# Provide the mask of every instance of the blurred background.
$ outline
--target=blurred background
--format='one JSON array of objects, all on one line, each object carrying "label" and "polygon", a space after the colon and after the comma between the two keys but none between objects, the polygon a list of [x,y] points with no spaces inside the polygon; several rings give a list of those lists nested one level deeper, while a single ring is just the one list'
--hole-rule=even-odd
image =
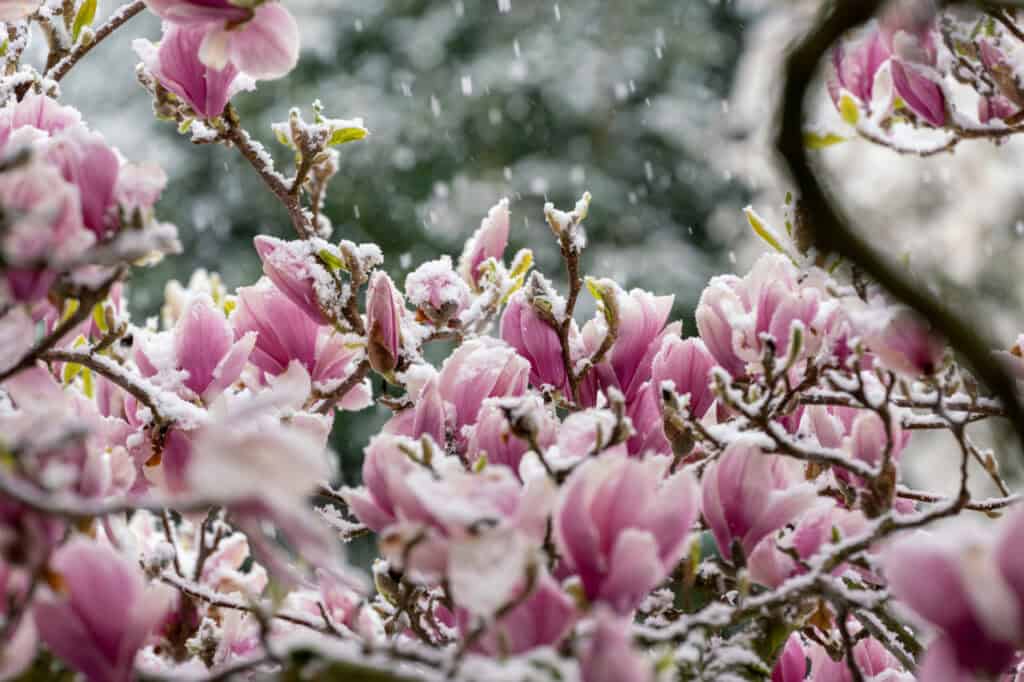
[{"label": "blurred background", "polygon": [[[330,117],[363,117],[372,137],[342,148],[342,171],[332,184],[326,211],[335,225],[334,238],[378,242],[387,256],[385,265],[400,285],[408,269],[443,252],[456,254],[491,205],[508,195],[513,213],[512,248],[531,246],[541,269],[561,283],[557,249],[541,213],[545,201],[569,208],[585,189],[593,193],[585,271],[674,296],[686,335],[695,334],[692,309],[711,274],[744,270],[763,249],[740,212],[749,203],[769,219],[778,217],[788,185],[778,171],[770,145],[781,54],[804,29],[820,1],[802,0],[284,0],[301,21],[303,58],[293,75],[235,98],[245,126],[270,147],[287,172],[288,154],[273,141],[268,125],[319,99]],[[1019,268],[1024,246],[1024,200],[1019,181],[1024,141],[964,143],[955,155],[927,160],[905,158],[855,139],[819,153],[826,175],[861,224],[887,252],[912,264],[929,287],[986,315],[1007,347],[1022,326]],[[64,97],[82,110],[91,124],[133,160],[157,159],[171,176],[158,213],[179,226],[185,252],[137,275],[132,288],[134,311],[141,317],[158,313],[167,278],[185,279],[195,266],[219,272],[229,287],[253,282],[261,271],[250,241],[258,232],[291,237],[286,215],[235,151],[218,147],[194,146],[171,125],[152,119],[148,97],[135,80],[132,38],[159,39],[159,21],[145,13],[95,51],[92,67],[74,70],[64,83]],[[333,436],[347,482],[356,482],[362,447],[386,415],[341,415]],[[821,87],[819,115],[835,117]],[[105,0],[101,16],[116,6]]]}]

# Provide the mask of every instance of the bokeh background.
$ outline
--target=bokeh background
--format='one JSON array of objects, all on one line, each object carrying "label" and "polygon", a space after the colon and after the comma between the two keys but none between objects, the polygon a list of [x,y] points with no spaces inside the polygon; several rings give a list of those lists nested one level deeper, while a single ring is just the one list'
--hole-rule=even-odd
[{"label": "bokeh background", "polygon": [[[457,253],[493,202],[508,195],[513,211],[512,249],[530,245],[541,269],[561,282],[556,246],[541,216],[544,201],[568,208],[585,189],[594,194],[584,271],[675,296],[686,334],[695,333],[691,314],[706,280],[716,272],[743,271],[763,249],[747,227],[740,209],[749,203],[770,219],[779,215],[788,184],[778,171],[771,146],[780,57],[821,3],[812,0],[284,0],[300,20],[304,47],[300,66],[287,80],[265,83],[235,99],[245,125],[287,165],[289,156],[273,142],[268,125],[319,99],[330,117],[363,117],[372,137],[342,148],[342,170],[332,185],[327,207],[337,238],[379,242],[387,256],[386,267],[400,284],[411,267],[441,253]],[[880,247],[911,264],[927,285],[985,317],[1008,347],[1021,325],[1024,195],[1021,191],[1022,140],[1005,144],[967,143],[954,155],[922,162],[856,140],[821,151],[820,158],[832,185]],[[287,217],[235,151],[191,144],[173,125],[153,120],[147,95],[135,82],[133,38],[159,39],[159,22],[143,14],[94,52],[92,66],[76,70],[64,81],[64,97],[81,108],[92,125],[133,160],[158,159],[171,178],[159,207],[161,218],[178,224],[185,252],[137,275],[132,288],[133,309],[142,316],[157,314],[168,277],[184,279],[195,265],[219,272],[229,287],[253,282],[261,271],[250,241],[259,232],[289,237]],[[386,415],[381,411],[341,417],[333,438],[347,482],[356,482],[362,447]],[[910,476],[944,475],[928,462]],[[833,116],[822,90],[820,117]]]}]

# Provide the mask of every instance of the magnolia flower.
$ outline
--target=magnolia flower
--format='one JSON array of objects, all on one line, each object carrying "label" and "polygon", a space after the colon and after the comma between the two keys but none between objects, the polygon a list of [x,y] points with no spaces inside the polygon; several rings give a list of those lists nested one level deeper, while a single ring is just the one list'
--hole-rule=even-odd
[{"label": "magnolia flower", "polygon": [[530,368],[528,361],[521,357],[508,345],[490,337],[481,337],[464,342],[443,364],[439,378],[439,389],[442,398],[454,407],[454,424],[456,435],[463,438],[462,427],[475,423],[484,400],[490,397],[520,396],[526,391]]},{"label": "magnolia flower", "polygon": [[[576,618],[576,611],[573,600],[560,588],[555,580],[545,571],[541,571],[529,596],[488,626],[472,647],[475,651],[491,656],[507,656],[518,655],[542,646],[556,646],[570,630]],[[466,609],[458,609],[456,616],[457,626],[464,637],[475,628],[475,620]]]},{"label": "magnolia flower", "polygon": [[133,664],[136,654],[164,615],[168,604],[168,594],[164,589],[148,587],[137,565],[107,546],[76,536],[57,551],[50,563],[50,568],[60,579],[61,589],[36,600],[33,615],[41,639],[55,654],[93,682],[127,682],[134,678]]},{"label": "magnolia flower", "polygon": [[287,242],[270,236],[260,235],[254,239],[254,245],[263,265],[263,272],[272,281],[276,288],[318,324],[323,325],[328,323],[321,309],[317,292],[317,283],[329,274],[313,260],[306,241]]},{"label": "magnolia flower", "polygon": [[750,556],[759,542],[792,521],[816,501],[816,492],[813,485],[801,481],[801,473],[791,466],[791,461],[774,455],[766,455],[750,439],[738,439],[729,445],[719,459],[708,465],[701,480],[703,517],[714,537],[721,557],[733,557],[734,545],[743,550],[745,556]]},{"label": "magnolia flower", "polygon": [[799,634],[793,633],[787,640],[780,656],[772,672],[771,682],[803,682],[806,678],[808,668],[805,651]]},{"label": "magnolia flower", "polygon": [[[471,429],[466,450],[467,456],[472,462],[486,455],[488,465],[503,465],[518,473],[522,458],[531,449],[526,434],[532,432],[535,442],[543,449],[554,443],[559,434],[564,431],[564,427],[544,404],[538,396],[528,395],[509,406],[509,400],[497,399],[485,400],[476,423]],[[514,419],[519,429],[513,429],[506,414],[507,409]]]},{"label": "magnolia flower", "polygon": [[184,397],[201,397],[207,404],[239,379],[257,340],[257,334],[252,331],[241,334],[237,339],[225,315],[206,294],[192,296],[172,330],[144,337],[135,350],[135,359],[143,376],[153,378],[160,385],[180,383],[180,390]]},{"label": "magnolia flower", "polygon": [[[621,391],[627,402],[632,402],[650,377],[652,361],[660,346],[660,338],[679,334],[681,323],[666,324],[674,302],[674,296],[656,296],[646,291],[634,289],[627,293],[609,280],[601,283],[611,288],[616,299],[618,330],[614,345],[604,361],[591,371],[600,387],[607,392],[611,387]],[[596,352],[607,332],[605,319],[596,317],[585,324],[582,332],[583,342],[589,356]],[[585,403],[589,405],[594,403],[586,398]]]},{"label": "magnolia flower", "polygon": [[367,356],[373,369],[384,376],[392,373],[398,366],[402,348],[402,320],[405,309],[403,301],[390,277],[382,271],[375,271],[371,277],[367,294]]},{"label": "magnolia flower", "polygon": [[38,9],[42,3],[42,0],[2,0],[0,3],[0,21],[7,23],[20,21],[26,18]]},{"label": "magnolia flower", "polygon": [[470,293],[469,285],[454,271],[450,256],[445,255],[439,259],[423,263],[415,270],[407,275],[405,282],[406,298],[427,318],[438,325],[445,325],[451,318],[456,318],[469,305]]},{"label": "magnolia flower", "polygon": [[652,362],[651,378],[641,389],[638,397],[630,406],[629,415],[636,433],[629,439],[629,450],[631,454],[641,454],[648,451],[671,455],[672,448],[665,434],[661,402],[662,389],[669,381],[677,394],[689,396],[688,409],[693,418],[702,419],[715,400],[710,385],[710,372],[716,363],[700,339],[682,339],[674,335],[667,335],[663,339],[659,349]]},{"label": "magnolia flower", "polygon": [[606,608],[599,606],[595,618],[595,626],[591,637],[583,646],[579,656],[581,682],[650,682],[655,679],[652,665],[632,643],[629,619],[615,614]]},{"label": "magnolia flower", "polygon": [[528,299],[524,291],[519,291],[511,297],[502,316],[500,326],[501,338],[531,363],[530,382],[535,388],[549,386],[568,394],[568,384],[559,336],[552,326],[540,316]]},{"label": "magnolia flower", "polygon": [[81,127],[73,127],[54,135],[47,145],[46,158],[58,167],[66,180],[78,187],[83,225],[99,238],[105,237],[117,227],[110,215],[113,205],[120,167],[119,158],[98,133],[90,132]]},{"label": "magnolia flower", "polygon": [[699,489],[690,472],[681,471],[665,478],[666,462],[658,459],[636,460],[613,454],[607,454],[587,461],[575,470],[562,489],[554,524],[555,535],[559,550],[569,570],[579,576],[588,600],[604,602],[621,614],[629,613],[670,572],[682,556],[699,509]]},{"label": "magnolia flower", "polygon": [[813,284],[802,282],[794,265],[782,254],[766,254],[757,261],[748,275],[741,279],[732,275],[714,277],[702,294],[696,313],[698,330],[709,352],[724,369],[734,376],[745,376],[749,367],[758,367],[763,358],[765,336],[772,337],[777,357],[785,358],[796,327],[801,327],[803,332],[801,358],[818,350],[828,326],[828,308],[822,305],[823,292]]},{"label": "magnolia flower", "polygon": [[916,16],[914,12],[899,9],[883,18],[880,28],[881,41],[891,56],[890,65],[894,90],[910,111],[934,127],[942,127],[946,121],[946,103],[942,88],[935,82],[929,72],[937,65],[937,54],[932,17]]},{"label": "magnolia flower", "polygon": [[379,533],[402,518],[427,520],[430,516],[410,486],[408,476],[418,465],[408,454],[410,445],[415,442],[399,436],[380,434],[373,438],[365,450],[362,466],[362,488],[345,488],[342,493],[346,502],[360,521],[372,530]]},{"label": "magnolia flower", "polygon": [[1010,518],[997,542],[973,535],[948,533],[942,538],[920,532],[896,542],[885,553],[883,559],[884,573],[893,595],[940,632],[930,646],[921,667],[922,679],[949,680],[975,679],[978,675],[993,677],[1005,671],[1014,659],[1017,644],[1024,632],[1024,583],[1019,551],[1020,543],[1024,538],[1024,517],[1018,513]]},{"label": "magnolia flower", "polygon": [[941,339],[932,332],[929,325],[912,310],[905,307],[897,307],[889,310],[879,311],[871,317],[866,325],[865,339],[872,352],[886,366],[898,372],[914,377],[933,374],[941,368],[945,345]]},{"label": "magnolia flower", "polygon": [[509,199],[503,199],[491,208],[479,227],[466,244],[458,265],[460,274],[475,290],[479,290],[479,286],[481,274],[480,267],[489,258],[501,261],[508,242],[509,228]]},{"label": "magnolia flower", "polygon": [[180,26],[201,28],[204,34],[197,48],[199,60],[215,70],[224,70],[230,63],[254,79],[276,79],[284,76],[295,67],[299,54],[299,30],[295,19],[279,2],[271,1],[252,6],[233,3],[228,0],[146,0],[147,6],[164,20]]},{"label": "magnolia flower", "polygon": [[878,31],[873,29],[857,43],[840,42],[832,52],[832,70],[827,81],[828,89],[834,103],[839,107],[843,92],[851,94],[865,105],[870,105],[872,101],[876,76],[889,57],[888,53]]},{"label": "magnolia flower", "polygon": [[18,302],[32,302],[44,298],[62,268],[60,263],[78,255],[95,242],[94,234],[85,229],[82,223],[78,192],[75,187],[64,179],[56,168],[41,161],[35,161],[20,168],[13,169],[0,174],[0,202],[12,217],[0,244],[6,265],[3,272],[11,297]]},{"label": "magnolia flower", "polygon": [[161,85],[185,102],[200,118],[215,118],[222,114],[230,98],[246,85],[235,65],[229,61],[220,69],[210,67],[199,59],[199,49],[207,34],[206,28],[197,25],[183,26],[170,24],[165,26],[164,34],[158,47],[145,40],[136,40],[133,46],[148,71],[158,80]]},{"label": "magnolia flower", "polygon": [[[264,384],[272,377],[283,374],[293,361],[298,361],[306,371],[314,384],[330,386],[341,382],[351,375],[361,355],[359,348],[353,345],[352,340],[329,327],[319,325],[301,308],[264,278],[255,285],[238,289],[237,308],[233,311],[230,319],[236,338],[240,339],[250,332],[258,334],[249,361],[258,368]],[[339,408],[347,410],[361,410],[371,402],[371,393],[368,379],[352,388],[338,403]]]}]

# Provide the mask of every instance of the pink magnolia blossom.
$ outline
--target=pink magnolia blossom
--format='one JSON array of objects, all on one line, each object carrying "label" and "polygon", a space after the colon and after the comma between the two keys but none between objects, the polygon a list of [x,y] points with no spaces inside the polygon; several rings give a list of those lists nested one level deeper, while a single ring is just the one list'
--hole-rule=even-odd
[{"label": "pink magnolia blossom", "polygon": [[398,521],[399,517],[425,519],[429,515],[411,488],[407,477],[419,465],[409,456],[408,451],[411,441],[403,437],[381,433],[373,438],[365,451],[362,467],[363,486],[359,488],[345,488],[343,496],[358,519],[373,531],[380,532]]},{"label": "pink magnolia blossom", "polygon": [[3,255],[8,264],[4,272],[7,287],[13,299],[20,302],[32,302],[43,298],[59,274],[61,261],[72,259],[94,243],[95,236],[85,229],[82,223],[78,192],[75,187],[65,180],[56,168],[42,162],[33,162],[21,168],[10,170],[0,175],[0,200],[7,211],[15,216],[2,239]]},{"label": "pink magnolia blossom", "polygon": [[146,5],[164,20],[185,27],[200,27],[205,34],[197,49],[200,61],[214,69],[222,70],[230,63],[253,78],[262,80],[279,78],[289,73],[296,65],[299,54],[299,29],[294,17],[277,1],[264,2],[254,7],[240,5],[224,0],[147,0]]},{"label": "pink magnolia blossom", "polygon": [[161,85],[189,105],[196,114],[203,118],[214,118],[222,114],[229,100],[243,85],[238,68],[229,61],[220,69],[210,67],[201,61],[199,55],[200,47],[208,32],[203,26],[170,24],[165,27],[163,36],[157,48],[145,40],[136,41],[134,46],[146,67],[157,79]]},{"label": "pink magnolia blossom", "polygon": [[413,403],[411,407],[401,411],[389,420],[381,430],[385,433],[400,435],[415,439],[427,434],[438,444],[447,444],[451,427],[450,411],[441,396],[438,384],[437,372],[430,368],[422,385],[414,386],[412,381],[407,380],[406,386]]},{"label": "pink magnolia blossom", "polygon": [[666,462],[657,459],[635,460],[612,453],[585,462],[577,468],[563,487],[554,523],[556,541],[568,569],[579,576],[588,600],[604,602],[623,615],[635,608],[647,593],[666,577],[684,553],[699,506],[699,489],[691,474],[681,471],[665,478]]},{"label": "pink magnolia blossom", "polygon": [[[528,597],[488,627],[474,645],[475,651],[491,656],[503,656],[518,655],[542,646],[556,646],[567,634],[576,620],[576,610],[573,601],[547,572],[542,571]],[[465,637],[475,625],[467,610],[461,609],[457,613],[457,625]]]},{"label": "pink magnolia blossom", "polygon": [[507,199],[503,199],[490,209],[487,216],[481,221],[481,225],[467,242],[459,263],[460,274],[475,290],[479,290],[481,273],[480,266],[489,258],[501,261],[508,242],[509,230],[509,203]]},{"label": "pink magnolia blossom", "polygon": [[401,358],[402,344],[402,324],[405,311],[404,302],[389,276],[381,271],[377,271],[371,277],[367,294],[367,355],[374,370],[386,376],[396,369]]},{"label": "pink magnolia blossom", "polygon": [[[353,347],[346,338],[329,327],[319,325],[300,308],[267,280],[262,280],[255,285],[238,289],[238,304],[230,319],[237,340],[251,332],[256,332],[257,336],[249,361],[257,367],[264,382],[270,377],[283,374],[294,359],[300,363],[315,384],[333,384],[350,376],[360,355],[359,349]],[[358,410],[367,406],[371,398],[369,386],[364,382],[352,388],[338,404],[341,409]]]},{"label": "pink magnolia blossom", "polygon": [[702,478],[702,509],[704,518],[715,539],[720,555],[726,558],[732,557],[735,543],[748,557],[762,540],[792,521],[816,501],[816,491],[812,485],[802,481],[802,473],[791,466],[792,461],[773,455],[766,455],[750,439],[740,439],[730,444],[720,458],[707,467]]},{"label": "pink magnolia blossom", "polygon": [[529,360],[531,368],[530,375],[530,383],[536,388],[550,386],[568,395],[568,384],[561,344],[557,332],[540,315],[532,306],[523,291],[519,291],[511,297],[501,319],[501,337],[523,357]]},{"label": "pink magnolia blossom", "polygon": [[806,678],[808,668],[805,651],[799,634],[795,633],[788,638],[781,654],[772,671],[771,682],[803,682]]},{"label": "pink magnolia blossom", "polygon": [[922,669],[932,671],[928,679],[947,680],[973,679],[973,675],[994,676],[1005,671],[1013,660],[1022,632],[1022,606],[1024,606],[1018,544],[1022,536],[1022,517],[1016,513],[1008,522],[1001,538],[994,546],[984,538],[969,537],[964,533],[938,538],[921,532],[898,541],[887,550],[884,556],[884,572],[893,595],[939,631],[922,664]]},{"label": "pink magnolia blossom", "polygon": [[708,351],[724,369],[734,376],[745,376],[749,368],[756,368],[762,360],[765,334],[773,338],[777,357],[784,358],[788,351],[795,325],[801,325],[804,333],[802,357],[817,351],[826,333],[829,311],[822,304],[823,292],[811,282],[802,282],[794,265],[781,254],[766,254],[759,259],[744,278],[727,275],[714,277],[702,294],[696,313],[697,327]]},{"label": "pink magnolia blossom", "polygon": [[[864,678],[879,682],[914,682],[915,677],[903,670],[898,660],[877,640],[871,637],[859,639],[853,648],[853,659],[860,670]],[[809,643],[806,652],[810,662],[809,682],[854,682],[854,677],[847,659],[834,660],[824,648],[816,643]],[[930,682],[935,678],[921,677],[922,680],[926,679]]]},{"label": "pink magnolia blossom", "polygon": [[450,257],[446,255],[439,259],[423,263],[406,277],[405,284],[406,299],[428,319],[439,325],[444,325],[449,320],[455,318],[469,305],[470,291],[468,284],[454,270]]},{"label": "pink magnolia blossom", "polygon": [[629,441],[630,454],[641,454],[650,450],[662,454],[672,454],[672,448],[664,432],[661,398],[662,387],[669,381],[678,395],[689,395],[689,412],[696,419],[703,418],[715,401],[710,385],[710,373],[716,362],[700,339],[682,339],[674,335],[668,335],[663,338],[659,349],[653,360],[650,380],[641,388],[638,398],[630,407],[629,414],[636,433]]},{"label": "pink magnolia blossom", "polygon": [[83,224],[100,239],[110,234],[117,226],[113,219],[112,212],[120,167],[120,159],[99,134],[87,131],[81,127],[73,127],[54,135],[47,146],[47,159],[60,169],[65,179],[78,188]]},{"label": "pink magnolia blossom", "polygon": [[936,38],[932,18],[925,19],[923,15],[917,16],[914,12],[900,8],[883,18],[880,29],[881,40],[891,57],[890,65],[894,90],[912,112],[934,127],[942,127],[947,119],[945,96],[942,89],[928,73],[935,67],[937,60]]},{"label": "pink magnolia blossom", "polygon": [[191,299],[172,331],[154,335],[145,339],[136,348],[135,359],[144,377],[158,377],[159,383],[180,382],[184,396],[197,396],[208,403],[239,379],[257,340],[257,335],[253,330],[242,334],[235,341],[235,335],[224,313],[205,295],[197,295]]},{"label": "pink magnolia blossom", "polygon": [[[621,391],[627,402],[632,402],[651,375],[651,363],[660,346],[660,338],[671,335],[678,335],[682,326],[678,323],[667,324],[675,296],[656,296],[646,291],[634,289],[627,293],[609,280],[605,283],[612,288],[617,299],[619,324],[616,340],[606,359],[591,372],[600,387],[606,391],[613,387]],[[582,332],[583,342],[589,354],[595,353],[606,333],[604,318],[595,318],[585,324]],[[589,400],[584,400],[587,405],[594,404]]]},{"label": "pink magnolia blossom", "polygon": [[456,436],[463,437],[463,427],[475,423],[484,400],[490,397],[515,397],[523,395],[526,391],[530,368],[528,361],[520,356],[509,345],[490,337],[482,337],[464,342],[443,364],[439,378],[439,388],[442,399],[454,406],[454,424]]},{"label": "pink magnolia blossom", "polygon": [[829,93],[834,103],[838,106],[844,91],[857,98],[863,105],[870,105],[873,97],[876,77],[879,71],[888,59],[889,55],[878,31],[872,30],[856,44],[842,42],[832,51],[832,68],[827,82]]},{"label": "pink magnolia blossom", "polygon": [[[476,423],[471,429],[466,451],[469,459],[475,461],[486,454],[488,465],[503,465],[518,473],[522,458],[530,448],[528,441],[513,432],[501,399],[488,399],[481,410]],[[523,427],[534,430],[536,442],[542,448],[546,448],[554,443],[559,433],[559,422],[538,396],[527,395],[511,408],[514,417],[526,421]]]},{"label": "pink magnolia blossom", "polygon": [[652,682],[655,678],[652,663],[646,660],[643,654],[633,646],[630,631],[630,619],[616,615],[608,609],[599,606],[595,619],[595,627],[591,636],[580,652],[580,666],[581,682]]},{"label": "pink magnolia blossom", "polygon": [[309,252],[305,241],[288,242],[265,235],[259,235],[254,240],[254,245],[263,265],[263,272],[272,281],[276,288],[318,324],[323,325],[328,323],[321,309],[316,291],[316,285],[320,277],[327,275],[326,271],[315,262]]},{"label": "pink magnolia blossom", "polygon": [[914,377],[933,374],[941,368],[945,345],[940,338],[931,332],[929,325],[910,309],[901,307],[883,313],[881,319],[873,320],[865,333],[866,341],[871,350],[883,364],[894,370]]},{"label": "pink magnolia blossom", "polygon": [[126,682],[134,677],[133,666],[135,656],[157,624],[162,620],[168,604],[167,593],[162,589],[147,586],[139,567],[109,547],[79,537],[71,540],[56,552],[50,564],[52,570],[60,576],[62,587],[57,593],[41,597],[35,603],[33,614],[40,637],[54,653],[93,682]]}]

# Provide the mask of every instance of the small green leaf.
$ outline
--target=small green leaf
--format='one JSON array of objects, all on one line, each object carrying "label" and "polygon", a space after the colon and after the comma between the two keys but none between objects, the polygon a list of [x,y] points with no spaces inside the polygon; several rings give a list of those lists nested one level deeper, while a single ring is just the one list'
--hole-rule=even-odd
[{"label": "small green leaf", "polygon": [[95,323],[101,332],[105,333],[109,331],[109,328],[107,324],[105,310],[102,303],[98,303],[93,307],[92,316]]},{"label": "small green leaf", "polygon": [[83,0],[74,19],[72,31],[72,37],[74,42],[78,41],[83,28],[92,24],[96,14],[97,8],[97,0]]},{"label": "small green leaf", "polygon": [[750,225],[755,233],[770,246],[777,251],[781,253],[786,253],[774,230],[763,221],[752,208],[748,206],[744,211]]},{"label": "small green leaf", "polygon": [[844,142],[847,139],[834,133],[827,133],[823,134],[817,133],[809,132],[804,134],[804,142],[806,147],[810,149],[821,149]]},{"label": "small green leaf", "polygon": [[487,466],[488,460],[486,453],[482,453],[479,457],[473,464],[473,472],[476,473],[482,472]]},{"label": "small green leaf", "polygon": [[333,271],[336,271],[344,269],[344,263],[340,258],[327,249],[322,249],[318,251],[318,255],[323,262]]},{"label": "small green leaf", "polygon": [[328,141],[328,146],[334,146],[363,139],[368,135],[368,129],[361,127],[344,127],[333,130],[330,138]]}]

